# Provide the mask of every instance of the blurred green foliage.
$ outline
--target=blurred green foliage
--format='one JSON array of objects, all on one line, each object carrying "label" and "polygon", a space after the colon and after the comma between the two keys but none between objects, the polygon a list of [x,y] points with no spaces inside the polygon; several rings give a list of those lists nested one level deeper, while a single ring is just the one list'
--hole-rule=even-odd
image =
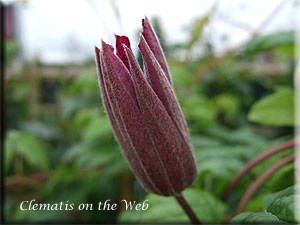
[{"label": "blurred green foliage", "polygon": [[5,56],[4,54],[6,62],[6,63],[10,63],[13,57],[15,56],[19,49],[18,43],[15,40],[11,39],[9,40],[5,40]]},{"label": "blurred green foliage", "polygon": [[12,160],[18,156],[23,158],[29,164],[37,167],[42,170],[48,170],[50,166],[50,161],[48,160],[47,151],[48,147],[46,143],[29,134],[20,131],[14,130],[10,130],[7,134],[7,136],[5,144],[5,148],[7,152],[5,160],[5,166],[7,170],[10,164],[12,164]]},{"label": "blurred green foliage", "polygon": [[[5,198],[5,215],[7,222],[13,223],[32,222],[120,223],[137,222],[187,222],[187,217],[173,198],[167,198],[146,193],[133,176],[115,140],[101,101],[95,67],[80,68],[75,76],[63,76],[68,67],[59,69],[58,76],[49,78],[43,74],[43,67],[35,64],[36,73],[25,68],[19,75],[13,75],[7,78],[6,93],[6,106],[5,179],[7,187]],[[175,89],[190,129],[198,166],[198,177],[195,183],[183,193],[201,220],[205,222],[221,222],[225,214],[233,216],[237,203],[251,182],[274,163],[292,151],[285,152],[269,159],[251,171],[234,190],[227,202],[222,202],[221,197],[230,181],[247,162],[268,149],[293,138],[293,74],[294,66],[293,51],[294,47],[293,32],[280,32],[255,38],[248,43],[237,53],[228,55],[219,64],[203,74],[203,69],[219,57],[213,54],[213,47],[202,31],[214,10],[197,19],[188,31],[189,43],[165,44]],[[232,218],[234,223],[252,223],[284,221],[295,222],[290,210],[277,212],[277,205],[289,209],[291,202],[286,202],[285,198],[291,199],[292,193],[272,194],[294,185],[293,166],[289,165],[282,168],[267,181],[246,207],[247,212]],[[118,204],[123,199],[141,202],[149,199],[149,209],[145,211],[125,211],[121,209],[114,211],[21,211],[19,205],[22,201],[31,199],[44,203],[71,202],[75,204],[90,203],[97,205],[99,201],[109,200]],[[54,96],[54,102],[44,102],[41,97],[44,90],[41,85],[54,80],[56,81],[55,93],[45,93]],[[271,72],[260,68],[261,63],[271,65]],[[200,54],[191,54],[200,48],[207,49]],[[276,70],[275,65],[283,65],[284,70]],[[177,55],[183,53],[187,58],[181,59]]]},{"label": "blurred green foliage", "polygon": [[[175,221],[179,223],[187,223],[190,221],[186,215],[173,197],[164,197],[152,194],[148,194],[145,199],[149,200],[149,208],[145,212],[141,211],[136,212],[134,211],[128,211],[122,214],[119,220],[121,222],[127,223],[131,222],[148,223],[174,222]],[[189,189],[183,192],[183,194],[191,206],[195,211],[199,219],[204,222],[221,222],[223,216],[226,209],[225,205],[211,194],[207,192],[197,189]]]}]

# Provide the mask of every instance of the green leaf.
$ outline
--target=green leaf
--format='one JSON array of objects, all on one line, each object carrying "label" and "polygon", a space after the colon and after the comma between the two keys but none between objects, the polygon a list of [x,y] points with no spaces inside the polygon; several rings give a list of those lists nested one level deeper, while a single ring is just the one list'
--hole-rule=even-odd
[{"label": "green leaf", "polygon": [[74,97],[78,95],[78,93],[85,95],[86,94],[89,96],[96,94],[98,98],[99,96],[99,89],[97,79],[97,75],[96,77],[94,71],[90,70],[85,70],[87,71],[82,71],[79,76],[77,76],[71,86],[66,90],[67,94]]},{"label": "green leaf", "polygon": [[203,96],[197,95],[192,95],[191,97],[187,98],[183,101],[181,103],[184,114],[188,119],[188,121],[192,121],[191,126],[192,124],[191,128],[193,128],[193,126],[200,127],[207,127],[211,125],[214,122],[215,118],[215,113],[213,107],[213,106],[210,100]]},{"label": "green leaf", "polygon": [[297,222],[294,214],[295,202],[296,195],[295,193],[295,189],[300,189],[300,185],[296,185],[294,188],[294,186],[288,187],[288,188],[276,193],[269,195],[265,198],[263,206],[266,211],[275,215],[280,219],[284,221],[295,223]]},{"label": "green leaf", "polygon": [[71,166],[69,167],[58,166],[55,171],[52,175],[47,182],[44,187],[44,194],[45,196],[50,195],[54,190],[55,192],[55,188],[60,185],[66,185],[72,183],[78,174],[78,169],[74,167]]},{"label": "green leaf", "polygon": [[295,35],[293,31],[286,31],[284,32],[279,32],[272,34],[260,36],[252,40],[246,44],[245,49],[245,53],[248,54],[254,54],[258,52],[270,50],[273,50],[274,48],[281,47],[294,46],[294,37]]},{"label": "green leaf", "polygon": [[8,170],[11,163],[12,163],[13,157],[15,153],[15,145],[14,141],[11,141],[14,139],[14,135],[13,131],[9,131],[7,135],[7,138],[5,142],[5,150],[4,154],[5,158],[5,168],[6,172]]},{"label": "green leaf", "polygon": [[137,221],[140,221],[143,214],[142,212],[135,210],[132,210],[128,211],[124,211],[118,218],[119,223],[137,223]]},{"label": "green leaf", "polygon": [[244,211],[249,212],[249,211],[252,212],[257,212],[262,211],[263,208],[262,207],[265,195],[263,194],[264,195],[260,195],[250,200],[247,204]]},{"label": "green leaf", "polygon": [[220,126],[215,127],[215,126],[205,131],[211,135],[209,136],[204,135],[198,136],[192,136],[193,145],[195,150],[195,155],[197,160],[198,170],[198,177],[195,185],[208,191],[212,191],[215,195],[220,196],[224,191],[228,184],[243,166],[257,155],[270,147],[270,143],[261,137],[254,133],[250,127],[242,127],[236,130],[232,130],[226,129]]},{"label": "green leaf", "polygon": [[238,128],[240,129],[232,130],[219,125],[215,125],[206,130],[206,133],[211,136],[215,137],[217,140],[222,141],[230,147],[234,144],[235,145],[245,144],[253,146],[253,145],[257,145],[261,147],[262,144],[265,143],[265,139],[261,136],[257,135],[250,126],[245,126]]},{"label": "green leaf", "polygon": [[97,167],[104,167],[112,172],[117,172],[126,169],[127,167],[126,161],[122,155],[120,151],[116,142],[111,142],[106,144],[99,140],[94,140],[92,141],[88,141],[80,142],[76,143],[66,151],[63,158],[67,161],[73,161],[75,165],[81,167],[90,168],[89,169]]},{"label": "green leaf", "polygon": [[207,136],[202,135],[200,136],[193,136],[191,137],[193,145],[195,148],[199,148],[216,147],[220,147],[222,146],[222,142],[221,142],[217,139]]},{"label": "green leaf", "polygon": [[90,124],[93,120],[99,116],[99,110],[97,109],[84,108],[82,109],[81,109],[77,112],[76,113],[74,117],[73,123],[74,129],[78,130],[82,130],[83,129]]},{"label": "green leaf", "polygon": [[259,123],[263,125],[276,126],[294,126],[294,92],[291,88],[285,87],[281,87],[276,90],[275,93],[268,96],[255,103],[253,107],[252,107],[248,116],[248,119],[253,122]]},{"label": "green leaf", "polygon": [[[166,197],[150,194],[144,199],[148,200],[149,207],[146,211],[142,211],[139,213],[130,213],[131,215],[124,215],[119,219],[123,222],[129,222],[125,220],[129,220],[132,222],[146,223],[165,222],[188,223],[190,222],[188,218],[182,209],[177,202],[174,197]],[[193,189],[188,189],[183,192],[184,196],[191,207],[197,215],[200,221],[205,222],[221,222],[221,221],[226,209],[225,205],[219,200],[209,193],[204,191]],[[123,213],[127,214],[127,212]]]},{"label": "green leaf", "polygon": [[36,121],[23,121],[20,126],[23,131],[30,134],[34,135],[36,137],[46,140],[54,140],[60,137],[62,133],[60,129],[52,123],[35,120]]},{"label": "green leaf", "polygon": [[15,55],[19,49],[19,46],[17,41],[13,39],[9,39],[5,41],[5,58],[6,62],[10,63],[10,62]]},{"label": "green leaf", "polygon": [[10,130],[7,135],[7,137],[5,141],[6,151],[6,165],[8,166],[9,163],[11,163],[13,153],[19,155],[20,155],[30,164],[44,170],[48,170],[50,166],[49,163],[47,149],[50,147],[46,143],[29,134],[25,133],[15,130]]},{"label": "green leaf", "polygon": [[[295,182],[294,164],[292,163],[290,164],[285,166],[275,173],[268,181],[265,185],[267,188],[273,192],[276,192],[284,189],[294,184]],[[285,180],[284,181],[284,182],[281,181]]]},{"label": "green leaf", "polygon": [[92,140],[99,138],[112,140],[113,135],[109,121],[106,118],[97,116],[99,117],[95,117],[87,126],[83,131],[82,136],[83,134],[83,140],[89,141]]},{"label": "green leaf", "polygon": [[219,113],[223,113],[226,120],[228,120],[232,119],[237,116],[240,111],[240,103],[238,97],[234,95],[230,94],[221,94],[214,98],[215,102],[215,108]]},{"label": "green leaf", "polygon": [[270,224],[275,223],[283,223],[277,217],[267,212],[246,212],[239,214],[231,219],[230,223],[237,224],[252,224],[259,223],[257,224],[266,223]]},{"label": "green leaf", "polygon": [[192,78],[193,78],[191,71],[185,66],[179,64],[173,63],[172,63],[170,67],[172,76],[172,79],[176,90],[181,91],[179,90],[185,87],[189,87],[191,86],[193,82]]},{"label": "green leaf", "polygon": [[221,175],[225,177],[230,178],[237,173],[239,169],[243,168],[243,163],[240,158],[245,152],[245,148],[241,147],[213,147],[209,148],[199,150],[195,150],[196,158],[197,158],[198,170],[199,173],[208,170],[216,174]]},{"label": "green leaf", "polygon": [[54,218],[59,218],[59,221],[62,222],[68,223],[69,220],[70,222],[71,217],[70,219],[71,216],[63,211],[57,210],[58,211],[52,210],[54,211],[48,210],[34,210],[36,211],[30,210],[25,210],[23,211],[18,208],[14,216],[14,220],[12,221],[8,221],[11,223],[24,223],[26,220],[26,223],[46,223],[49,221],[53,221]]},{"label": "green leaf", "polygon": [[[251,170],[251,174],[252,174],[257,177],[263,173],[268,169],[285,157],[293,153],[294,150],[291,148],[292,149],[288,149],[282,152],[280,152],[273,156],[268,158],[256,166]],[[264,146],[261,150],[264,152],[270,149],[280,145],[292,139],[294,137],[288,137],[283,137],[268,141],[266,146]],[[281,172],[280,170],[271,177],[273,178],[268,179],[268,180],[265,185],[265,187],[269,187],[270,186],[269,182],[273,179],[274,179],[274,176],[276,176]],[[270,189],[273,190],[274,186]],[[281,170],[285,168],[284,166]]]}]

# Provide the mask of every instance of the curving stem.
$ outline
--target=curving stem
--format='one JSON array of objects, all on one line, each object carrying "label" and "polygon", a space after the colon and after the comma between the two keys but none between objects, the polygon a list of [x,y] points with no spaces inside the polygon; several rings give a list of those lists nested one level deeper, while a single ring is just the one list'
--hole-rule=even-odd
[{"label": "curving stem", "polygon": [[281,160],[256,179],[248,189],[240,201],[237,208],[235,215],[236,215],[242,212],[245,208],[248,202],[255,193],[259,188],[262,184],[264,184],[266,180],[274,174],[274,173],[287,164],[291,162],[295,159],[295,155],[293,154],[291,155],[290,155]]},{"label": "curving stem", "polygon": [[261,154],[248,163],[234,178],[229,185],[226,190],[224,194],[222,199],[225,201],[226,201],[231,192],[234,188],[245,175],[255,166],[261,162],[274,155],[275,154],[285,150],[287,150],[295,146],[296,144],[296,140],[292,140],[287,142],[286,142],[281,145],[275,147]]},{"label": "curving stem", "polygon": [[201,224],[201,223],[186,200],[182,194],[183,193],[180,193],[174,196],[179,204],[182,208],[193,224]]}]

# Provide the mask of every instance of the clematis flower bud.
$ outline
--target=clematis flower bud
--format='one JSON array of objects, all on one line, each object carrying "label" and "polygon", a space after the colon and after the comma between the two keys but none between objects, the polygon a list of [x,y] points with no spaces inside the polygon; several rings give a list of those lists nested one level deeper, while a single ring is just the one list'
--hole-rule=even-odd
[{"label": "clematis flower bud", "polygon": [[99,84],[104,105],[116,138],[119,144],[123,154],[129,163],[132,170],[145,189],[151,192],[165,196],[176,195],[193,183],[197,174],[195,159],[186,123],[180,107],[175,95],[170,74],[166,60],[156,35],[152,27],[147,18],[143,19],[143,31],[140,38],[139,48],[143,58],[145,71],[141,70],[130,48],[130,44],[129,39],[125,36],[120,36],[116,35],[116,55],[112,46],[102,41],[102,49],[95,47],[96,61],[99,78]]}]

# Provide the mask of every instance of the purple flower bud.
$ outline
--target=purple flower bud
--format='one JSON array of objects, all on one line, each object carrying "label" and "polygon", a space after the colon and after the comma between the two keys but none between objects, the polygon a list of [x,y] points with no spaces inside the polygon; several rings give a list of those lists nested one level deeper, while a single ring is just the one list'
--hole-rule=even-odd
[{"label": "purple flower bud", "polygon": [[196,177],[197,172],[194,154],[186,123],[180,107],[175,95],[168,67],[162,50],[156,35],[152,27],[147,18],[143,19],[143,31],[140,38],[139,46],[143,59],[145,67],[145,73],[141,70],[130,48],[130,44],[129,39],[125,36],[120,36],[116,35],[116,53],[115,55],[113,47],[102,41],[102,50],[96,47],[96,61],[99,78],[99,83],[103,102],[116,138],[126,159],[127,159],[132,170],[147,191],[166,196],[179,194],[183,189],[192,184]]}]

